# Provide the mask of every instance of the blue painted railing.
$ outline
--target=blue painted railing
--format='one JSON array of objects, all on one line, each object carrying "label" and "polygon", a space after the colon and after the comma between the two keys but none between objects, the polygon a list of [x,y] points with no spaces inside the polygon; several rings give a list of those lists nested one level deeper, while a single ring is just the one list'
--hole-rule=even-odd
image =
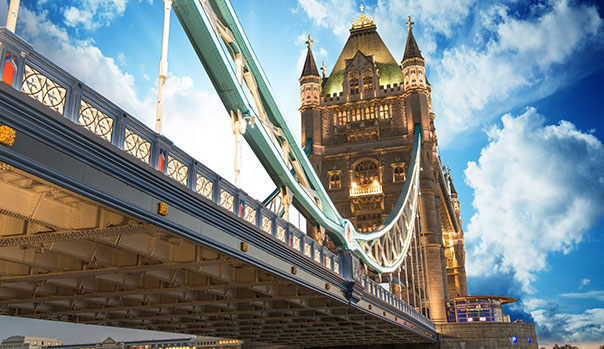
[{"label": "blue painted railing", "polygon": [[[3,82],[43,104],[62,116],[87,129],[92,133],[131,155],[134,161],[141,161],[172,179],[176,185],[182,185],[198,195],[201,200],[208,200],[255,226],[266,234],[283,243],[343,278],[343,256],[337,255],[308,236],[290,223],[279,217],[260,202],[218,175],[174,145],[170,140],[158,134],[98,93],[38,53],[27,43],[5,28],[0,28],[1,57],[0,72]],[[365,275],[360,275],[362,288],[376,300],[407,315],[431,329],[435,330],[434,324],[411,306],[385,289]]]}]

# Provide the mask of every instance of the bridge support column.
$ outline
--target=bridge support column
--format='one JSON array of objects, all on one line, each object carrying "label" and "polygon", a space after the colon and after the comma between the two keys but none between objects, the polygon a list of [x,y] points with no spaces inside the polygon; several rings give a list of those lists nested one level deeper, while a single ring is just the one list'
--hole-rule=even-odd
[{"label": "bridge support column", "polygon": [[432,166],[431,157],[431,147],[425,147],[422,151],[423,154],[422,169],[420,181],[420,193],[421,191],[420,210],[422,239],[425,246],[425,262],[427,269],[427,274],[429,289],[427,289],[430,309],[430,316],[433,322],[438,323],[443,323],[447,322],[446,311],[446,303],[448,296],[443,240],[442,235],[441,226],[436,187],[436,182]]}]

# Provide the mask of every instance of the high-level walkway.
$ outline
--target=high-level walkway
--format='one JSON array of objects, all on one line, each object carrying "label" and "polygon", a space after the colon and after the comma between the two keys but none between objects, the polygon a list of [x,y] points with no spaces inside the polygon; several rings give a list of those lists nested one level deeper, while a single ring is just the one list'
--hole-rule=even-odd
[{"label": "high-level walkway", "polygon": [[430,343],[436,341],[435,326],[430,320],[362,274],[358,258],[348,251],[334,254],[198,162],[96,92],[37,53],[32,47],[7,30],[0,29],[2,83],[0,88],[0,314],[12,316],[215,336],[294,346],[365,345],[396,343]]}]

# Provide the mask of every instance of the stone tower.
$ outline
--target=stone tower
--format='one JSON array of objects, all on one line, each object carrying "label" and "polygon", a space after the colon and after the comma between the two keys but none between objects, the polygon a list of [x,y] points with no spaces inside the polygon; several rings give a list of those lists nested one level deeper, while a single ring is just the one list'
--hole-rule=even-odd
[{"label": "stone tower", "polygon": [[[373,20],[362,13],[350,30],[350,35],[328,77],[320,78],[312,54],[310,38],[306,60],[300,81],[301,91],[302,142],[307,146],[312,146],[309,158],[335,205],[344,218],[349,218],[359,232],[367,232],[376,229],[391,212],[403,188],[414,142],[414,126],[419,123],[423,137],[421,152],[422,169],[420,181],[421,194],[420,211],[422,249],[425,263],[417,263],[421,271],[427,265],[426,295],[417,307],[428,310],[434,322],[446,322],[446,303],[449,297],[447,271],[443,238],[443,221],[458,221],[450,194],[443,190],[444,177],[436,150],[436,140],[431,103],[431,88],[425,76],[425,61],[413,36],[410,22],[403,60],[398,64],[380,37]],[[309,224],[309,233],[320,242],[325,237]],[[458,277],[459,289],[467,289]],[[456,224],[450,224],[450,231],[456,231]],[[317,101],[315,91],[318,86],[320,92]],[[331,246],[327,238],[325,244]]]}]

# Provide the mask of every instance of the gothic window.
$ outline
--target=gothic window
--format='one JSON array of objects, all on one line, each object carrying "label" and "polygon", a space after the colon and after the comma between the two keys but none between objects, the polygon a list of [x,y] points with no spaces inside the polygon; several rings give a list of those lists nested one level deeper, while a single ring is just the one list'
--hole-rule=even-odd
[{"label": "gothic window", "polygon": [[318,97],[319,96],[318,87],[313,87],[313,97],[314,97],[313,99],[315,103],[318,103],[319,102]]},{"label": "gothic window", "polygon": [[343,125],[347,123],[347,112],[345,111],[340,110],[339,112],[338,110],[338,125]]},{"label": "gothic window", "polygon": [[373,90],[373,79],[371,76],[367,76],[363,78],[363,91],[365,92],[369,92]]},{"label": "gothic window", "polygon": [[405,180],[406,173],[405,172],[405,163],[394,163],[393,165],[392,163],[393,182],[404,182]]},{"label": "gothic window", "polygon": [[341,187],[341,171],[339,170],[334,170],[336,171],[332,171],[328,172],[329,178],[329,189],[340,189]]},{"label": "gothic window", "polygon": [[358,78],[353,78],[351,79],[350,80],[350,94],[353,95],[359,94],[359,82]]},{"label": "gothic window", "polygon": [[374,106],[372,105],[370,106],[366,106],[365,111],[365,119],[371,120],[375,118]]},{"label": "gothic window", "polygon": [[379,176],[379,172],[377,160],[373,159],[367,159],[359,162],[354,166],[354,170],[355,180],[356,184],[361,185],[368,185],[378,180]]},{"label": "gothic window", "polygon": [[380,119],[386,119],[390,117],[389,104],[386,103],[379,106],[379,115]]},{"label": "gothic window", "polygon": [[351,121],[353,122],[362,120],[361,119],[361,110],[358,108],[352,108],[351,111]]}]

